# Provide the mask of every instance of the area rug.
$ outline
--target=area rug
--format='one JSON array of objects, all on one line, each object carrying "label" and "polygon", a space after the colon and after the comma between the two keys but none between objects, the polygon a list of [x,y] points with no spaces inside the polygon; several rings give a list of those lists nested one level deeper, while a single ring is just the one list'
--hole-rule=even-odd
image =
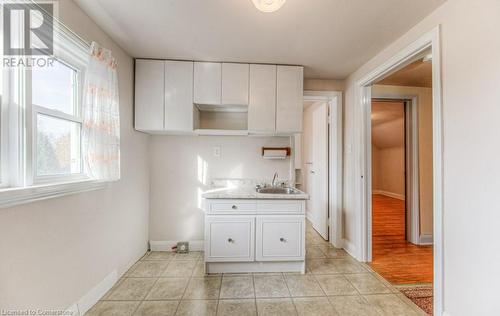
[{"label": "area rug", "polygon": [[414,286],[397,286],[398,290],[400,291],[413,302],[423,310],[429,315],[433,315],[433,289],[432,285],[418,285]]}]

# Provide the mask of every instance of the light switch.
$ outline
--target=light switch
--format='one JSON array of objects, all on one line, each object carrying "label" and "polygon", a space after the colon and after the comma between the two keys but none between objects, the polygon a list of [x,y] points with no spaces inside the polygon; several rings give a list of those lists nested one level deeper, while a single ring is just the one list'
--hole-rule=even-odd
[{"label": "light switch", "polygon": [[213,156],[217,158],[220,158],[221,154],[221,147],[219,146],[214,146],[213,149]]}]

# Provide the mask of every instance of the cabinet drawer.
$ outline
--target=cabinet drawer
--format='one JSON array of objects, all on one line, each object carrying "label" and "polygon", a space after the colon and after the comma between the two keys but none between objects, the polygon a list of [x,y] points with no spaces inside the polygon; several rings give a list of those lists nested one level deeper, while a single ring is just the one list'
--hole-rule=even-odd
[{"label": "cabinet drawer", "polygon": [[254,217],[246,216],[230,217],[220,216],[206,217],[205,238],[205,262],[242,262],[254,260],[254,245],[255,241],[254,236]]},{"label": "cabinet drawer", "polygon": [[281,261],[304,260],[305,248],[304,242],[305,228],[305,220],[304,216],[295,216],[277,217],[259,216],[257,218],[256,241],[256,261]]},{"label": "cabinet drawer", "polygon": [[245,214],[256,213],[256,203],[250,200],[246,201],[238,200],[215,200],[211,201],[208,201],[207,209],[209,214]]},{"label": "cabinet drawer", "polygon": [[257,213],[260,214],[304,214],[304,201],[300,200],[262,200],[257,203]]}]

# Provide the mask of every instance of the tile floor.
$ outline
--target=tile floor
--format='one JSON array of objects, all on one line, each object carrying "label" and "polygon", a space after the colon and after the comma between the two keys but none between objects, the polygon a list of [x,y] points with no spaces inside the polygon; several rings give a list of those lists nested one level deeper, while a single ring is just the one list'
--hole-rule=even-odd
[{"label": "tile floor", "polygon": [[286,273],[204,275],[203,253],[176,254],[167,252],[149,252],[130,269],[117,283],[86,315],[120,316],[135,315],[159,316],[176,315],[287,315],[426,315],[421,310],[368,266],[358,262],[341,249],[336,249],[322,239],[308,223],[306,234],[306,274]]}]

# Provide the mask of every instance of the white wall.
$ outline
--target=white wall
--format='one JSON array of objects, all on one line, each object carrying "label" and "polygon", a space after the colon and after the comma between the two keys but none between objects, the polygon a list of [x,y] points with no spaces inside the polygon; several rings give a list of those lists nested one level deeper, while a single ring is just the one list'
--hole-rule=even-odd
[{"label": "white wall", "polygon": [[359,201],[360,175],[355,173],[360,142],[355,136],[362,122],[357,97],[356,82],[376,67],[382,64],[405,47],[436,26],[441,24],[441,34],[443,118],[443,157],[444,275],[444,308],[448,315],[496,315],[500,313],[496,286],[500,281],[500,273],[497,266],[500,261],[499,227],[500,183],[498,158],[500,154],[498,118],[500,114],[500,60],[498,56],[500,49],[500,37],[495,35],[500,28],[500,1],[493,0],[470,1],[466,0],[448,0],[447,2],[350,76],[346,84],[346,117],[345,126],[346,138],[344,203],[346,227],[345,237],[359,255]]},{"label": "white wall", "polygon": [[[204,236],[204,215],[202,211],[200,193],[208,188],[209,180],[215,178],[240,178],[263,179],[270,182],[274,172],[278,172],[280,180],[290,180],[292,157],[285,160],[266,160],[261,157],[261,147],[286,147],[291,146],[290,137],[247,137],[163,136],[152,136],[150,152],[151,188],[150,200],[151,204],[150,223],[150,240],[159,241],[202,240]],[[216,145],[221,148],[221,158],[214,157],[213,149]]]},{"label": "white wall", "polygon": [[106,189],[47,200],[0,210],[0,308],[11,309],[31,308],[50,309],[65,309],[74,303],[115,269],[121,274],[146,251],[148,236],[149,191],[148,142],[149,136],[133,131],[132,127],[133,99],[133,60],[93,23],[72,1],[59,1],[59,12],[61,20],[78,34],[88,40],[95,40],[112,51],[118,62],[118,70],[120,94],[122,178],[119,182],[113,183]]}]

